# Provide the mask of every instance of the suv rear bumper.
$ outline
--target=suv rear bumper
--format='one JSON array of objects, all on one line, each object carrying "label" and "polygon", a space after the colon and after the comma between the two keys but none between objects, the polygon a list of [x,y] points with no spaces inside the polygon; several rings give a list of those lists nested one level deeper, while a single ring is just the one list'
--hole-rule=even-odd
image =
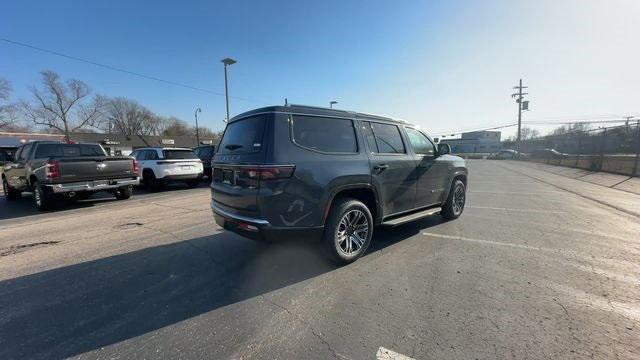
[{"label": "suv rear bumper", "polygon": [[267,220],[248,217],[232,213],[224,209],[213,201],[211,203],[213,215],[217,224],[224,229],[248,238],[258,240],[263,240],[271,242],[286,240],[320,240],[324,227],[307,227],[303,228],[297,227],[274,227]]},{"label": "suv rear bumper", "polygon": [[46,189],[53,193],[62,193],[82,191],[99,191],[117,189],[122,187],[139,185],[139,178],[134,179],[119,179],[88,181],[57,184],[42,184]]}]

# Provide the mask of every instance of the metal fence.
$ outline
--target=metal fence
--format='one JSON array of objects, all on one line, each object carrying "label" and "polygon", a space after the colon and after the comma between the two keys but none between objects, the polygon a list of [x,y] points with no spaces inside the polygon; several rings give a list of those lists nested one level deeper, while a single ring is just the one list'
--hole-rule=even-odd
[{"label": "metal fence", "polygon": [[[581,168],[593,171],[604,171],[633,176],[640,176],[640,121],[636,123],[604,128],[600,128],[547,136],[521,141],[520,146],[520,151],[530,155],[530,159],[547,163]],[[505,143],[505,147],[517,148],[517,144],[513,143],[509,144]],[[544,149],[553,149],[561,154],[556,154]]]}]

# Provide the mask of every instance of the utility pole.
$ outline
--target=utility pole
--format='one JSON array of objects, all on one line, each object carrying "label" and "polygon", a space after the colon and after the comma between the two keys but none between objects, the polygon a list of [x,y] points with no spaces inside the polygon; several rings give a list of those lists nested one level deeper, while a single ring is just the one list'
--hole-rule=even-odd
[{"label": "utility pole", "polygon": [[523,89],[529,88],[527,86],[523,86],[521,78],[519,81],[519,85],[512,88],[518,90],[518,92],[511,95],[515,99],[518,106],[518,121],[517,140],[516,145],[517,143],[517,150],[520,151],[521,135],[521,126],[522,110],[528,110],[528,101],[523,101],[524,95],[528,95],[528,93],[523,93]]},{"label": "utility pole", "polygon": [[197,146],[201,145],[200,144],[199,135],[198,118],[198,113],[201,112],[201,108],[198,107],[195,111],[195,116],[196,130],[196,134]]}]

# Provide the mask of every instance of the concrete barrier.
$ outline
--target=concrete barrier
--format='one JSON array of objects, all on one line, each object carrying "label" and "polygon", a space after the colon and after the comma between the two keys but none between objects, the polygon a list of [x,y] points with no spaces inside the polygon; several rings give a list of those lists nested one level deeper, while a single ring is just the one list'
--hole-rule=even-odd
[{"label": "concrete barrier", "polygon": [[576,168],[592,171],[599,171],[630,176],[640,176],[640,165],[639,163],[637,173],[633,175],[636,159],[635,155],[605,155],[601,157],[600,155],[568,155],[567,157],[560,159],[531,159],[531,161],[547,164],[561,166]]}]

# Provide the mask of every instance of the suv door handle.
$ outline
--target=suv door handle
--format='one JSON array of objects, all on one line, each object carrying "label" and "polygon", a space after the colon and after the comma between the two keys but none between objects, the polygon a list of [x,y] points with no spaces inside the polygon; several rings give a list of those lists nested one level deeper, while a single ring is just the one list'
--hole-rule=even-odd
[{"label": "suv door handle", "polygon": [[389,165],[385,164],[378,164],[373,167],[373,169],[379,172],[381,172],[389,168]]}]

